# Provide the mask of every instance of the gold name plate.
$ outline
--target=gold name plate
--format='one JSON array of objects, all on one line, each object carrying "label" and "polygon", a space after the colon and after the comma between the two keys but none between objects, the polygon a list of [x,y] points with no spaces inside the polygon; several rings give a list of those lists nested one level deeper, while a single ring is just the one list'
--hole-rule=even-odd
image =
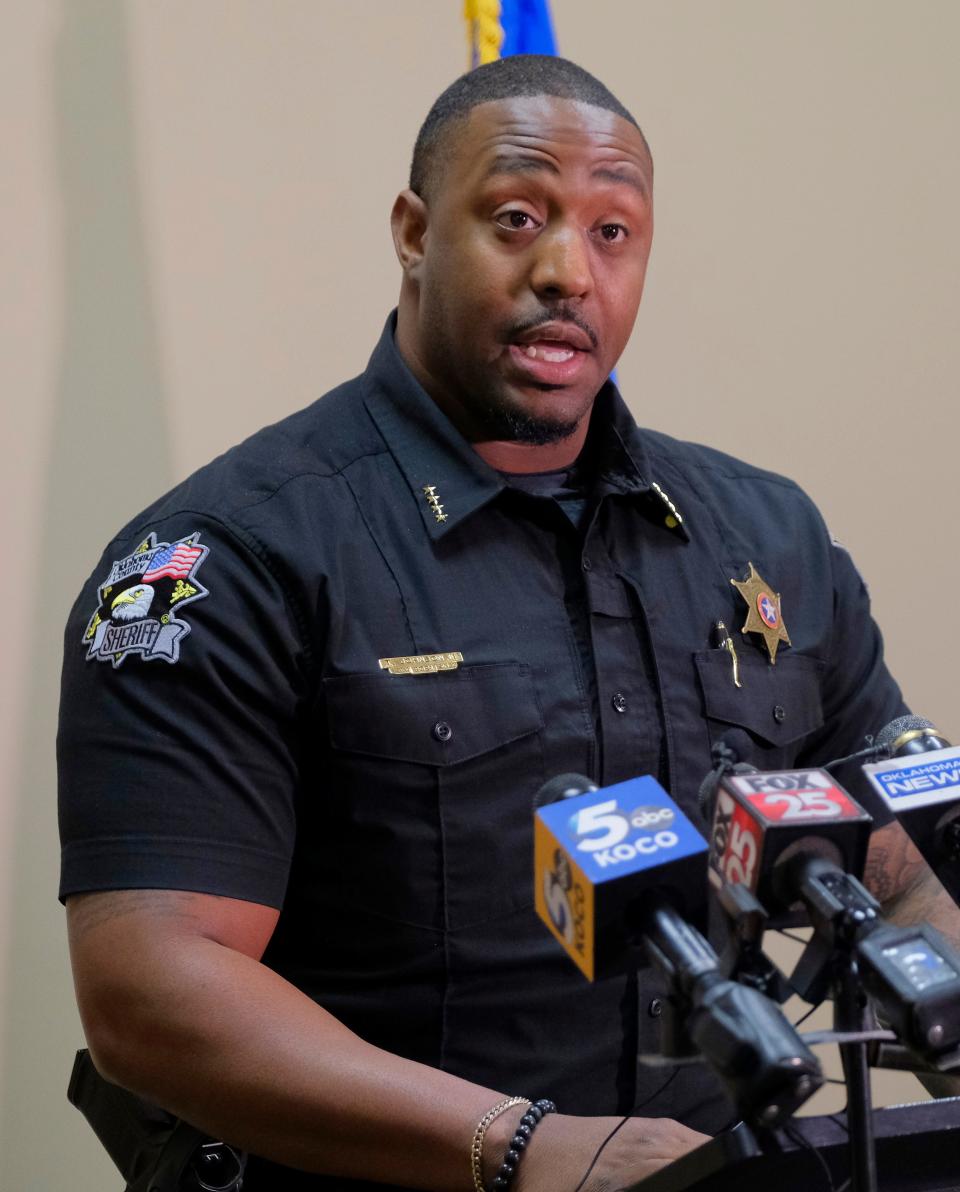
[{"label": "gold name plate", "polygon": [[420,674],[427,674],[457,669],[459,663],[463,662],[463,654],[458,651],[416,656],[404,656],[378,659],[380,668],[388,670],[391,675]]}]

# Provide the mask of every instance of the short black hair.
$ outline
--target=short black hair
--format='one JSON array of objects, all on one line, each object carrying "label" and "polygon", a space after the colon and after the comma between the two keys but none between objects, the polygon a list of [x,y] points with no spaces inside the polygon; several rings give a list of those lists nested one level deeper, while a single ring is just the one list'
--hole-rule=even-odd
[{"label": "short black hair", "polygon": [[604,84],[580,66],[564,58],[542,55],[522,54],[511,56],[482,65],[456,79],[435,101],[420,129],[414,147],[409,180],[410,189],[425,199],[437,173],[438,148],[453,121],[464,119],[474,107],[484,103],[521,96],[548,96],[577,101],[614,112],[636,127],[649,153],[649,147],[636,119]]}]

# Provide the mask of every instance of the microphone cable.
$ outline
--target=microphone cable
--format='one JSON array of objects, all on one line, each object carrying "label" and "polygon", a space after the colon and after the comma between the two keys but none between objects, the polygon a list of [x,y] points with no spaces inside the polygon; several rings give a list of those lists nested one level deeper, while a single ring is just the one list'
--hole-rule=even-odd
[{"label": "microphone cable", "polygon": [[849,1185],[848,1180],[839,1191],[834,1184],[832,1174],[826,1161],[816,1148],[790,1122],[782,1127],[785,1135],[797,1146],[807,1150],[811,1153],[819,1164],[824,1174],[827,1184],[828,1192],[841,1192]]},{"label": "microphone cable", "polygon": [[608,1134],[600,1144],[582,1178],[573,1192],[581,1192],[584,1186],[605,1148],[624,1125],[643,1108],[653,1100],[663,1094],[680,1071],[680,1066],[676,1066],[661,1086],[643,1100],[636,1103]]}]

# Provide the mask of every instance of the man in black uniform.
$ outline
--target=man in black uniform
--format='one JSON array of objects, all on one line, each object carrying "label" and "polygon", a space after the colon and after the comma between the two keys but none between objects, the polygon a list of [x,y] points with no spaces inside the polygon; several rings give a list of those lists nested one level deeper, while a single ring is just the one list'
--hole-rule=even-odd
[{"label": "man in black uniform", "polygon": [[[723,1126],[731,1110],[704,1072],[636,1069],[636,1051],[655,1048],[658,994],[647,975],[586,985],[532,913],[532,798],[550,774],[579,771],[604,784],[651,772],[691,811],[713,740],[732,724],[749,731],[763,769],[841,755],[903,710],[857,572],[830,540],[814,507],[792,483],[712,451],[637,429],[608,377],[628,338],[641,295],[652,230],[652,161],[635,120],[597,80],[560,59],[512,58],[466,75],[438,99],[419,136],[411,179],[391,217],[403,277],[400,300],[363,375],[213,462],[135,519],[109,544],[68,625],[60,742],[63,879],[80,1007],[95,1060],[105,1075],[253,1153],[247,1189],[354,1187],[353,1179],[442,1190],[491,1182],[524,1106],[508,1105],[477,1135],[490,1110],[515,1094],[554,1098],[561,1112],[538,1124],[512,1185],[527,1192],[575,1187],[618,1114],[647,1106],[604,1151],[587,1188],[635,1181]],[[895,824],[877,830],[870,872],[893,896],[920,870]],[[749,612],[759,631],[736,639],[737,669],[717,624],[740,627]]]}]

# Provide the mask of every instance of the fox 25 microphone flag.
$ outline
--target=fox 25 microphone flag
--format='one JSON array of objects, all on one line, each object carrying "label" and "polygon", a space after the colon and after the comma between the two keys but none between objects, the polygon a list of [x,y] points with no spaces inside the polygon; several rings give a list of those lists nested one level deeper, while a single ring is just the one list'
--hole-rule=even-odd
[{"label": "fox 25 microphone flag", "polygon": [[464,14],[467,22],[470,47],[470,66],[474,67],[505,57],[517,54],[557,54],[548,0],[465,0]]}]

